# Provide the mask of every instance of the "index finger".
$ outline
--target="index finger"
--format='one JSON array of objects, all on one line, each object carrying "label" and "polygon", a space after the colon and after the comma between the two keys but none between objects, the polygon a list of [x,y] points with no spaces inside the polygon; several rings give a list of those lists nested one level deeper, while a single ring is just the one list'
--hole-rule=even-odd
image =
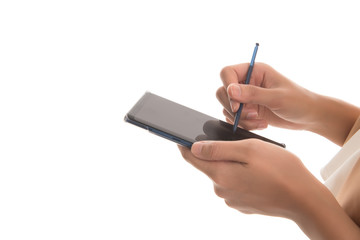
[{"label": "index finger", "polygon": [[236,83],[236,84],[245,82],[246,78],[246,75],[249,67],[249,63],[245,63],[241,64],[235,65],[225,67],[221,70],[220,75],[222,81],[225,88],[226,89],[231,84]]}]

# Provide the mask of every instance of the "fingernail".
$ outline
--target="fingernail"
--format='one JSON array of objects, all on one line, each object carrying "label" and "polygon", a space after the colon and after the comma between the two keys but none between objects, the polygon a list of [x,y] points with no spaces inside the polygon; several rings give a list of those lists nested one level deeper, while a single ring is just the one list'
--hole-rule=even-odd
[{"label": "fingernail", "polygon": [[248,113],[246,118],[249,119],[254,119],[258,118],[258,113],[256,112],[250,112]]},{"label": "fingernail", "polygon": [[204,142],[195,142],[192,146],[191,150],[194,155],[197,156],[201,155],[202,149],[204,144],[202,143]]},{"label": "fingernail", "polygon": [[230,104],[232,111],[232,112],[236,112],[237,111],[239,107],[239,103],[237,102],[233,102],[235,101],[230,100]]},{"label": "fingernail", "polygon": [[258,130],[266,129],[267,128],[267,124],[265,123],[260,123],[257,127]]},{"label": "fingernail", "polygon": [[212,150],[212,142],[210,141],[202,141],[198,142],[195,142],[193,145],[191,150],[194,155],[201,158],[208,158],[210,154],[211,156]]},{"label": "fingernail", "polygon": [[239,97],[241,94],[241,90],[239,86],[240,85],[234,84],[233,84],[229,86],[229,92],[231,97]]}]

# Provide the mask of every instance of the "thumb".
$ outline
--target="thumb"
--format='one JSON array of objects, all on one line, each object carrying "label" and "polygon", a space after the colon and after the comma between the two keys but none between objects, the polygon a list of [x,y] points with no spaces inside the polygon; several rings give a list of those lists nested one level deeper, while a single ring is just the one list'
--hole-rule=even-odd
[{"label": "thumb", "polygon": [[245,155],[244,146],[242,146],[245,141],[203,141],[199,142],[195,142],[192,146],[191,151],[197,158],[204,160],[213,161],[234,161],[238,162],[245,163]]},{"label": "thumb", "polygon": [[273,89],[264,88],[252,85],[238,84],[230,84],[227,89],[227,92],[230,98],[235,101],[245,103],[257,104],[265,106],[270,108],[275,105],[274,104],[275,100],[280,98],[278,93],[279,92]]}]

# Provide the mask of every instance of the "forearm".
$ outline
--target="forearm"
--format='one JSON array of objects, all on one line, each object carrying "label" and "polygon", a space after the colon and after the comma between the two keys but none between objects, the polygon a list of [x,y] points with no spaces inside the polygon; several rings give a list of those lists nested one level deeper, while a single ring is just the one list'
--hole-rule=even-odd
[{"label": "forearm", "polygon": [[[293,219],[303,231],[310,239],[321,239],[332,240],[344,239],[351,240],[360,239],[360,230],[358,227],[350,218],[341,207],[331,193],[327,190],[325,186],[322,186],[314,191],[307,192],[313,196],[304,197],[304,196],[298,198],[303,198],[297,214]],[[316,188],[316,185],[311,186]]]},{"label": "forearm", "polygon": [[319,95],[315,95],[314,101],[312,106],[310,106],[313,117],[312,121],[311,121],[306,129],[321,135],[335,143],[341,146],[343,145],[348,135],[356,120],[360,114],[360,108],[340,100],[333,98],[325,96]]}]

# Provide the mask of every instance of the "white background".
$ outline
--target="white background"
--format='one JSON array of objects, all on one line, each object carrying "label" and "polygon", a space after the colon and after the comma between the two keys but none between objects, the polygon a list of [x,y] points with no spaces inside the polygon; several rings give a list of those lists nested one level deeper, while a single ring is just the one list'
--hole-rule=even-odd
[{"label": "white background", "polygon": [[[267,63],[300,85],[319,93],[336,97],[355,104],[359,104],[358,94],[360,41],[359,30],[360,15],[355,1],[175,1],[78,1],[13,1],[0,1],[0,239],[307,239],[290,220],[253,215],[245,215],[227,207],[214,193],[211,181],[181,158],[176,145],[123,122],[124,115],[145,91],[150,91],[218,118],[222,118],[222,108],[215,98],[215,91],[221,84],[219,73],[223,66],[244,62],[249,62],[255,42],[260,42],[257,61]],[[260,133],[287,144],[289,150],[299,156],[314,175],[320,179],[319,170],[340,149],[325,139],[310,133],[269,128]]]}]

